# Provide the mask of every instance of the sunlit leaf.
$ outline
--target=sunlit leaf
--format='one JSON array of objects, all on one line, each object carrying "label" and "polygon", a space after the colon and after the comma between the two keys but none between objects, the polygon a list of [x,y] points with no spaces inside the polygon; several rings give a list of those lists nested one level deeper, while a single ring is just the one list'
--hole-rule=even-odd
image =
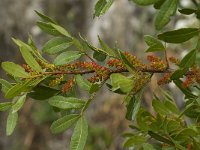
[{"label": "sunlit leaf", "polygon": [[147,35],[144,37],[145,41],[149,47],[146,51],[147,52],[153,52],[160,51],[164,51],[165,49],[164,45],[157,39],[151,36]]},{"label": "sunlit leaf", "polygon": [[20,108],[21,110],[21,108],[24,104],[26,99],[26,95],[23,95],[19,97],[15,103],[14,105],[13,103],[12,109],[12,113],[14,113],[18,111]]},{"label": "sunlit leaf", "polygon": [[52,23],[50,23],[53,28],[61,34],[67,37],[72,38],[72,37],[67,30],[62,27],[59,25]]},{"label": "sunlit leaf", "polygon": [[50,128],[52,133],[59,133],[64,131],[68,129],[76,122],[77,122],[80,117],[79,115],[75,114],[70,114],[72,115],[67,115],[53,122]]},{"label": "sunlit leaf", "polygon": [[63,109],[79,109],[83,107],[85,103],[82,99],[80,99],[72,97],[55,96],[54,96],[52,97],[48,100],[48,101],[51,106],[57,107]]},{"label": "sunlit leaf", "polygon": [[5,111],[9,109],[10,107],[11,109],[12,103],[13,102],[2,102],[4,103],[0,103],[0,111]]},{"label": "sunlit leaf", "polygon": [[139,5],[145,6],[154,4],[160,0],[132,0],[133,2]]},{"label": "sunlit leaf", "polygon": [[162,5],[159,12],[158,13],[155,20],[155,25],[157,30],[161,30],[165,25],[169,23],[170,19],[171,16],[175,14],[177,8],[178,0],[165,0],[165,1]]},{"label": "sunlit leaf", "polygon": [[114,0],[98,0],[98,1],[95,6],[95,11],[94,16],[97,16],[98,17],[106,13],[111,6],[113,4]]},{"label": "sunlit leaf", "polygon": [[16,64],[12,62],[3,62],[1,65],[2,68],[9,74],[15,77],[27,78],[31,76],[26,72],[25,72],[24,68],[23,68],[19,65]]},{"label": "sunlit leaf", "polygon": [[45,15],[35,10],[36,14],[42,19],[45,21],[50,22],[56,24],[56,22],[52,19]]},{"label": "sunlit leaf", "polygon": [[116,89],[120,89],[125,93],[127,93],[131,91],[132,90],[134,81],[131,79],[121,74],[117,73],[113,73],[113,75],[112,73],[110,77],[111,81],[112,89],[114,92]]},{"label": "sunlit leaf", "polygon": [[12,134],[16,126],[18,118],[18,113],[16,112],[14,113],[10,112],[7,119],[6,131],[6,135],[8,136]]},{"label": "sunlit leaf", "polygon": [[35,59],[31,53],[31,52],[26,49],[26,47],[20,47],[20,51],[25,61],[31,68],[35,70],[35,71],[42,72],[42,68],[41,67]]},{"label": "sunlit leaf", "polygon": [[185,42],[189,40],[195,36],[197,36],[199,32],[199,29],[195,28],[181,28],[181,29],[170,31],[168,31],[158,35],[158,39],[159,39],[168,43],[181,43]]},{"label": "sunlit leaf", "polygon": [[72,42],[69,40],[65,38],[59,37],[55,37],[57,38],[54,38],[50,40],[46,43],[44,45],[42,49],[42,51],[48,54],[55,54],[67,49],[67,48],[71,46]]},{"label": "sunlit leaf", "polygon": [[88,131],[88,125],[86,120],[84,116],[82,116],[78,121],[76,124],[71,140],[70,145],[70,150],[83,150],[87,139]]},{"label": "sunlit leaf", "polygon": [[91,87],[92,84],[87,80],[85,79],[80,75],[76,75],[75,80],[76,78],[76,82],[78,85],[82,90],[86,90],[89,91]]},{"label": "sunlit leaf", "polygon": [[55,60],[54,59],[54,64],[57,65],[62,65],[67,64],[76,60],[81,57],[83,53],[81,53],[78,51],[66,51],[68,52],[64,52],[57,56]]}]

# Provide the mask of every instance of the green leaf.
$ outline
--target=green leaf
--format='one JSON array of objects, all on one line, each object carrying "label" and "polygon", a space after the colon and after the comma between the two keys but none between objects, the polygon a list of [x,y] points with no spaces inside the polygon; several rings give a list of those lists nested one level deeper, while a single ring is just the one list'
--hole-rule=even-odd
[{"label": "green leaf", "polygon": [[114,0],[98,0],[98,1],[95,6],[95,11],[94,16],[97,16],[98,17],[106,13],[111,6],[113,4]]},{"label": "green leaf", "polygon": [[6,98],[10,99],[15,97],[21,93],[21,92],[25,92],[29,90],[30,90],[29,84],[30,85],[31,84],[31,80],[27,80],[27,81],[22,82],[24,83],[18,83],[10,88],[7,92],[6,91],[5,98]]},{"label": "green leaf", "polygon": [[181,28],[181,29],[165,32],[161,34],[158,35],[158,39],[159,39],[168,43],[181,43],[185,42],[189,40],[195,36],[197,36],[199,32],[199,29],[197,28]]},{"label": "green leaf", "polygon": [[155,9],[160,9],[163,4],[165,1],[166,0],[157,0],[159,1],[155,3],[154,6]]},{"label": "green leaf", "polygon": [[15,77],[27,78],[31,76],[26,72],[25,72],[24,68],[23,68],[19,65],[16,64],[12,62],[3,62],[1,65],[4,70],[5,71],[9,74]]},{"label": "green leaf", "polygon": [[181,14],[190,15],[196,12],[198,10],[187,8],[183,8],[185,9],[180,9],[178,10]]},{"label": "green leaf", "polygon": [[70,150],[83,150],[87,139],[88,133],[88,125],[86,120],[84,116],[82,116],[78,121],[76,124],[71,140],[70,145]]},{"label": "green leaf", "polygon": [[145,6],[154,4],[160,0],[132,0],[133,2],[139,5]]},{"label": "green leaf", "polygon": [[81,89],[84,90],[89,91],[92,85],[89,81],[85,79],[80,75],[77,75],[75,76],[76,82]]},{"label": "green leaf", "polygon": [[165,0],[164,4],[161,6],[160,10],[157,15],[155,21],[155,25],[157,30],[161,30],[170,20],[170,17],[174,15],[176,11],[177,7],[178,0]]},{"label": "green leaf", "polygon": [[170,79],[173,80],[175,80],[183,77],[183,75],[185,75],[188,70],[188,68],[181,68],[177,70],[171,75]]},{"label": "green leaf", "polygon": [[141,90],[140,92],[133,96],[132,94],[130,101],[129,99],[129,102],[127,106],[126,106],[127,108],[126,119],[131,120],[135,120],[137,114],[140,108],[141,104],[141,100],[144,90]]},{"label": "green leaf", "polygon": [[35,59],[31,53],[31,52],[26,49],[26,47],[22,47],[24,46],[20,47],[20,51],[25,61],[30,67],[36,71],[41,72],[42,72],[42,68],[41,67]]},{"label": "green leaf", "polygon": [[156,150],[153,146],[147,143],[144,143],[143,146],[143,150]]},{"label": "green leaf", "polygon": [[70,41],[66,38],[61,37],[58,37],[54,38],[50,40],[46,43],[44,45],[42,49],[43,52],[49,54],[55,54],[60,52],[66,49],[72,45],[72,42]]},{"label": "green leaf", "polygon": [[7,81],[3,79],[0,79],[1,89],[3,93],[5,93],[12,87],[11,83],[10,83]]},{"label": "green leaf", "polygon": [[18,45],[19,49],[21,47],[23,47],[29,51],[32,52],[33,52],[35,51],[31,48],[33,47],[31,47],[22,41],[18,39],[12,38],[13,42],[17,45]]},{"label": "green leaf", "polygon": [[54,96],[56,94],[60,92],[59,90],[44,86],[38,86],[34,88],[33,88],[32,92],[28,93],[28,97],[30,97],[35,100],[44,100],[49,99],[49,98]]},{"label": "green leaf", "polygon": [[53,28],[61,34],[67,37],[72,38],[72,37],[69,33],[68,31],[67,31],[62,27],[56,24],[50,23]]},{"label": "green leaf", "polygon": [[137,114],[136,119],[137,124],[140,129],[140,130],[147,131],[149,130],[150,126],[149,127],[149,122],[153,117],[150,113],[149,111],[148,113],[148,111],[141,107],[140,108],[140,109]]},{"label": "green leaf", "polygon": [[0,103],[0,111],[5,111],[11,108],[12,104],[12,102],[3,102],[5,103]]},{"label": "green leaf", "polygon": [[194,137],[198,135],[198,134],[195,130],[188,128],[184,128],[186,129],[182,129],[175,137],[176,140],[180,140],[181,138],[181,140],[188,139],[192,137]]},{"label": "green leaf", "polygon": [[16,113],[17,111],[21,109],[21,108],[24,104],[26,99],[26,95],[22,95],[22,97],[21,95],[13,106],[12,104],[12,113]]},{"label": "green leaf", "polygon": [[147,34],[144,38],[146,43],[147,43],[148,46],[151,46],[145,51],[148,52],[163,51],[165,50],[165,48],[164,46],[160,41],[153,37],[148,35]]},{"label": "green leaf", "polygon": [[116,55],[114,51],[104,42],[102,40],[99,35],[98,38],[98,39],[102,49],[102,51],[103,49],[108,56],[116,57]]},{"label": "green leaf", "polygon": [[95,51],[93,54],[93,58],[96,59],[96,60],[101,62],[105,60],[107,56],[104,54],[103,54],[100,52]]},{"label": "green leaf", "polygon": [[185,99],[196,98],[198,97],[192,93],[188,88],[183,88],[182,85],[182,81],[179,79],[175,80],[172,81],[175,83],[175,84],[185,95],[186,96]]},{"label": "green leaf", "polygon": [[141,145],[146,142],[147,139],[143,136],[138,135],[134,135],[128,139],[124,144],[124,148],[133,147],[134,146]]},{"label": "green leaf", "polygon": [[83,41],[83,42],[80,46],[80,41],[79,43],[76,41],[75,41],[77,48],[82,49],[80,50],[84,51],[84,49],[89,48],[95,52],[98,52],[112,57],[114,56],[103,49],[99,48],[98,48],[90,44],[87,40],[82,37],[81,38],[81,34],[80,37]]},{"label": "green leaf", "polygon": [[180,114],[180,112],[178,108],[175,103],[176,102],[168,101],[169,100],[165,101],[164,105],[165,105],[166,108],[170,111],[175,114]]},{"label": "green leaf", "polygon": [[32,37],[29,35],[28,44],[27,44],[22,41],[21,40],[12,38],[12,39],[19,47],[19,48],[23,47],[33,54],[34,56],[35,57],[40,60],[44,62],[46,62],[46,61],[41,55],[39,51],[38,51],[36,46],[34,42],[33,41]]},{"label": "green leaf", "polygon": [[47,23],[39,21],[38,20],[37,25],[42,31],[43,31],[51,35],[56,36],[60,36],[61,34],[61,33],[57,31],[54,27],[52,27],[50,23]]},{"label": "green leaf", "polygon": [[56,22],[52,19],[45,15],[35,10],[35,11],[39,17],[45,21],[50,22],[56,24]]},{"label": "green leaf", "polygon": [[62,132],[68,129],[76,122],[77,122],[80,117],[78,114],[70,114],[72,115],[67,115],[53,122],[50,128],[51,132],[54,134]]},{"label": "green leaf", "polygon": [[121,92],[127,93],[131,91],[133,87],[134,82],[133,80],[128,78],[128,77],[121,75],[123,74],[117,73],[113,73],[113,75],[112,73],[110,77],[111,81],[112,89],[114,91],[118,89],[120,89],[123,91]]},{"label": "green leaf", "polygon": [[79,109],[83,107],[85,103],[82,99],[80,99],[72,97],[55,96],[54,96],[52,97],[51,97],[48,101],[51,106],[57,107],[61,109]]},{"label": "green leaf", "polygon": [[192,66],[192,64],[193,66],[196,60],[196,55],[197,51],[195,50],[193,50],[191,51],[183,58],[179,64],[179,67],[184,68],[188,68]]},{"label": "green leaf", "polygon": [[155,98],[152,102],[152,105],[155,111],[160,114],[164,115],[168,115],[169,113],[169,111],[165,105],[160,101],[156,99]]},{"label": "green leaf", "polygon": [[6,135],[8,136],[12,134],[16,126],[18,118],[18,113],[17,112],[15,113],[10,112],[7,119],[6,131]]},{"label": "green leaf", "polygon": [[167,127],[167,131],[168,133],[175,132],[175,131],[180,129],[181,128],[180,121],[179,120],[175,121],[173,120],[169,120],[166,125]]},{"label": "green leaf", "polygon": [[174,145],[173,142],[166,138],[161,136],[158,134],[151,131],[148,131],[148,134],[153,138],[159,141],[166,143],[170,145]]},{"label": "green leaf", "polygon": [[92,84],[89,91],[90,94],[97,92],[100,88],[99,84]]},{"label": "green leaf", "polygon": [[54,64],[57,65],[63,65],[74,61],[81,57],[83,53],[81,53],[78,51],[66,51],[68,52],[64,52],[57,56],[55,60],[54,59]]}]

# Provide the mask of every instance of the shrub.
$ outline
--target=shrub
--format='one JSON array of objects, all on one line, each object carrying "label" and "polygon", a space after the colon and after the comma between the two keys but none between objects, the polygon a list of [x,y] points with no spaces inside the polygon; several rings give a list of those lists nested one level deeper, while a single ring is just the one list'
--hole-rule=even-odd
[{"label": "shrub", "polygon": [[[180,7],[178,0],[131,0],[136,4],[144,6],[149,5],[153,5],[157,12],[155,19],[155,27],[159,32],[156,38],[147,34],[144,39],[149,48],[145,52],[156,52],[163,54],[163,58],[156,55],[148,55],[147,59],[149,63],[144,63],[134,55],[128,52],[123,51],[118,48],[111,48],[99,37],[98,37],[101,48],[95,47],[80,35],[79,38],[74,37],[65,29],[52,19],[36,11],[41,20],[37,22],[38,27],[43,31],[53,37],[43,45],[42,52],[51,55],[57,55],[52,63],[45,59],[34,43],[30,36],[27,43],[15,38],[12,39],[18,46],[26,64],[20,65],[10,62],[3,62],[1,65],[12,81],[10,82],[0,78],[1,89],[4,94],[6,99],[11,99],[12,101],[0,103],[0,111],[8,111],[6,134],[11,135],[17,123],[18,116],[18,112],[21,108],[28,97],[36,100],[45,101],[51,105],[56,112],[65,112],[59,119],[54,121],[50,128],[53,134],[63,132],[75,125],[70,145],[70,150],[80,150],[84,149],[88,133],[88,126],[85,113],[95,97],[96,94],[105,83],[109,90],[125,96],[124,104],[126,105],[127,109],[126,119],[131,121],[130,127],[132,132],[124,133],[125,140],[124,147],[127,148],[131,147],[136,149],[151,150],[169,149],[194,150],[200,149],[200,101],[199,96],[200,70],[197,57],[199,55],[200,45],[199,27],[187,27],[175,30],[165,31],[161,30],[169,23],[171,17],[175,15],[177,10],[183,15],[191,15],[198,20],[200,15],[199,4],[193,0],[194,8],[187,8]],[[176,86],[184,95],[184,107],[181,111],[173,97],[165,90],[161,89],[161,97],[152,92],[152,105],[156,114],[152,114],[148,109],[141,105],[141,100],[146,87],[154,74],[160,74],[161,78],[157,81],[159,85],[168,84],[173,82]],[[193,38],[197,41],[195,46],[182,58],[168,57],[167,52],[167,47],[171,44],[181,44]],[[104,14],[111,6],[114,0],[99,0],[95,7],[94,17],[98,17]],[[74,91],[78,88],[90,94],[90,99],[85,100],[76,96]],[[80,61],[80,57],[84,57],[86,61]],[[74,51],[67,50],[70,46]],[[92,50],[93,56],[88,55]]]}]

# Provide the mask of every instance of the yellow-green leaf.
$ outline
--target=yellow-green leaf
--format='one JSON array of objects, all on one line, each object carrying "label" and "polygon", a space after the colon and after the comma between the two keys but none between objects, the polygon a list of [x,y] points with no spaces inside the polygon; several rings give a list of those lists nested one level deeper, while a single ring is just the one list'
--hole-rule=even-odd
[{"label": "yellow-green leaf", "polygon": [[18,118],[18,113],[17,112],[15,113],[10,112],[7,119],[6,131],[6,135],[8,136],[12,134],[16,126]]},{"label": "yellow-green leaf", "polygon": [[68,129],[76,122],[77,122],[80,117],[80,115],[76,114],[70,114],[72,115],[68,115],[61,118],[53,122],[50,128],[52,133],[56,134],[57,133],[63,132]]},{"label": "yellow-green leaf", "polygon": [[35,59],[31,53],[31,52],[26,49],[26,47],[22,47],[24,46],[20,47],[20,51],[25,61],[30,67],[36,71],[41,72],[42,72],[42,68],[41,67]]},{"label": "yellow-green leaf", "polygon": [[62,65],[67,64],[76,60],[82,56],[82,55],[83,54],[78,51],[66,51],[68,52],[64,52],[59,55],[55,58],[54,63],[56,65]]},{"label": "yellow-green leaf", "polygon": [[78,121],[76,124],[71,140],[70,145],[70,150],[83,150],[87,139],[88,133],[88,125],[86,120],[84,116],[82,116]]},{"label": "yellow-green leaf", "polygon": [[177,9],[178,0],[165,0],[164,4],[161,6],[160,10],[157,15],[155,21],[155,25],[157,30],[161,30],[170,20],[170,17],[175,14],[175,13]]},{"label": "yellow-green leaf", "polygon": [[50,40],[46,43],[44,45],[42,51],[48,54],[55,54],[60,52],[66,49],[71,46],[72,42],[67,39],[68,38],[57,37],[55,38],[54,38]]},{"label": "yellow-green leaf", "polygon": [[82,99],[80,99],[73,97],[68,97],[58,96],[55,96],[51,97],[48,101],[51,106],[57,107],[61,109],[79,109],[83,107],[85,103]]},{"label": "yellow-green leaf", "polygon": [[24,68],[23,68],[19,65],[16,64],[12,62],[3,62],[1,65],[4,70],[5,71],[9,74],[15,77],[27,78],[31,76],[26,72],[25,72]]}]

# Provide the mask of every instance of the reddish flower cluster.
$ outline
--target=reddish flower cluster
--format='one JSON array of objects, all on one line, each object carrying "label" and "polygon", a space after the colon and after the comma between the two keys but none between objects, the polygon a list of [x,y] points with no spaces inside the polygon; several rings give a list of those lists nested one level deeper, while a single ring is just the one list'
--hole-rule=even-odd
[{"label": "reddish flower cluster", "polygon": [[126,52],[124,52],[124,54],[129,62],[136,68],[141,69],[142,69],[146,68],[145,64],[142,63],[136,56],[131,54],[132,53]]},{"label": "reddish flower cluster", "polygon": [[34,71],[32,69],[29,65],[25,64],[22,64],[22,66],[25,70],[25,71],[29,73]]},{"label": "reddish flower cluster", "polygon": [[63,94],[64,93],[66,93],[73,87],[74,83],[74,78],[69,79],[63,86],[62,89]]},{"label": "reddish flower cluster", "polygon": [[107,65],[110,67],[114,67],[118,69],[123,69],[126,67],[124,66],[122,61],[118,59],[110,59],[109,61],[108,59]]},{"label": "reddish flower cluster", "polygon": [[59,75],[59,76],[55,78],[55,79],[50,81],[49,86],[52,87],[53,87],[61,83],[62,80],[63,82],[63,77],[64,79],[63,75]]},{"label": "reddish flower cluster", "polygon": [[37,61],[42,68],[47,69],[53,70],[57,67],[53,64],[49,64],[43,61],[37,59]]},{"label": "reddish flower cluster", "polygon": [[161,71],[166,69],[167,67],[167,66],[166,62],[165,62],[158,57],[159,56],[152,55],[148,55],[147,58],[148,61],[150,61],[150,63],[148,67],[149,67],[154,70],[161,70]]},{"label": "reddish flower cluster", "polygon": [[180,62],[180,60],[172,56],[173,57],[169,57],[169,61],[172,63],[176,64],[177,66]]},{"label": "reddish flower cluster", "polygon": [[182,82],[182,86],[186,88],[190,86],[195,83],[196,83],[200,84],[200,68],[196,67],[192,67],[194,68],[191,68],[190,72],[187,74],[185,79],[183,83]]},{"label": "reddish flower cluster", "polygon": [[157,84],[160,85],[167,84],[171,81],[170,78],[172,74],[173,73],[165,73],[162,78],[157,81]]}]

